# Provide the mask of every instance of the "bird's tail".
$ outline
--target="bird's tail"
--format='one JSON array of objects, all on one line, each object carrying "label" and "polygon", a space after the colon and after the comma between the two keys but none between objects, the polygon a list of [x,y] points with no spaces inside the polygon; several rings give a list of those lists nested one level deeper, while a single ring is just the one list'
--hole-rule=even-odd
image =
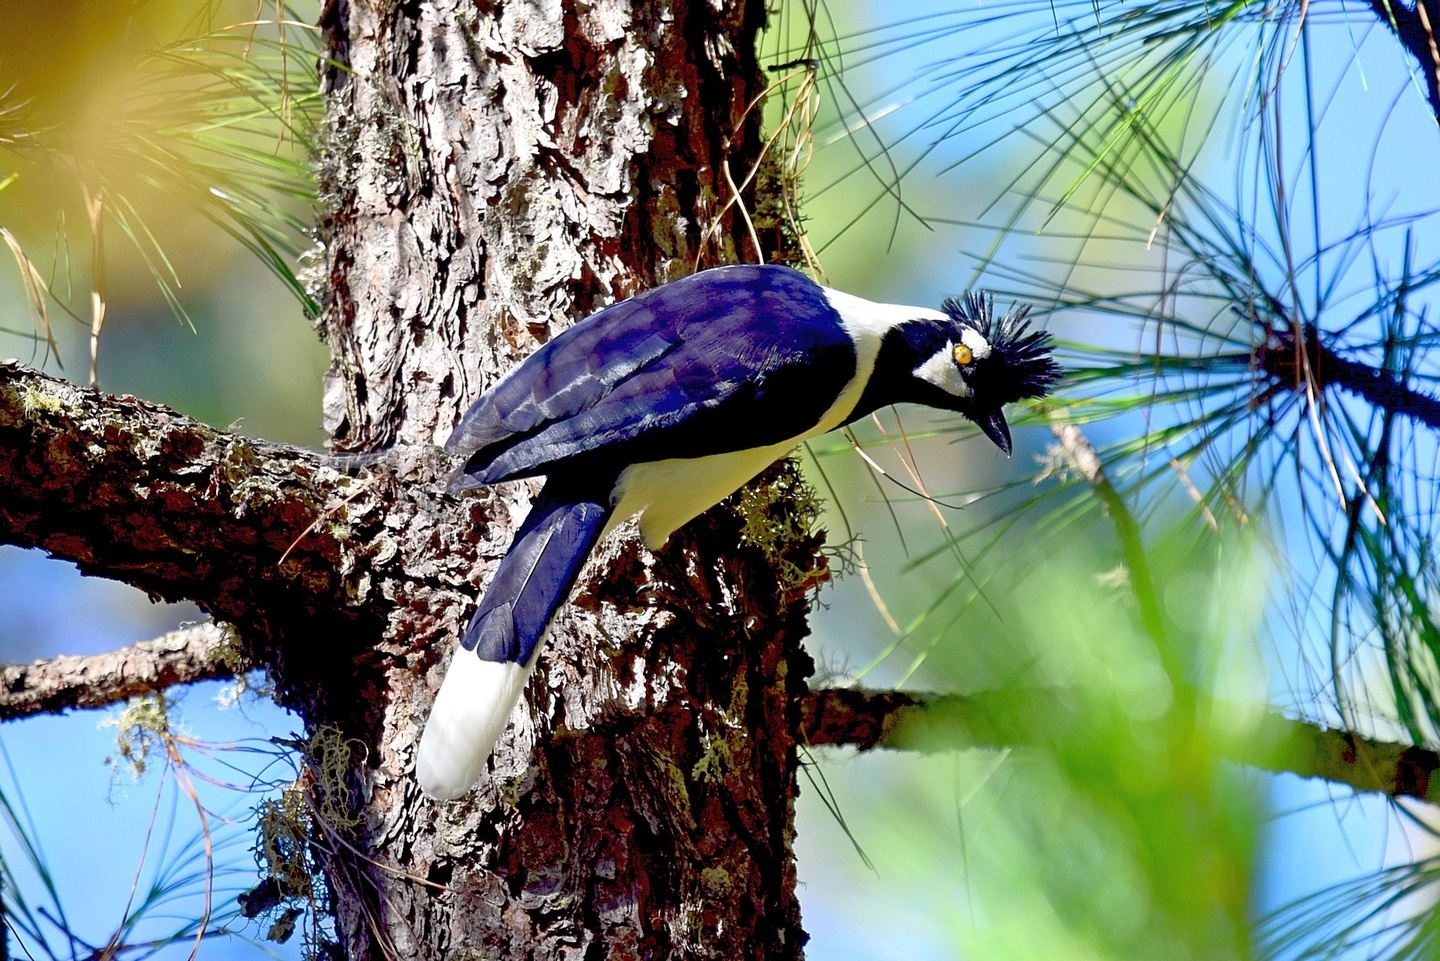
[{"label": "bird's tail", "polygon": [[[458,647],[433,706],[419,746],[416,768],[420,785],[429,795],[446,799],[460,796],[474,784],[522,691],[541,650],[550,620],[568,595],[588,555],[605,528],[611,512],[608,497],[576,496],[573,482],[551,478],[542,491],[499,566]],[[585,489],[592,492],[600,485],[586,484]]]}]

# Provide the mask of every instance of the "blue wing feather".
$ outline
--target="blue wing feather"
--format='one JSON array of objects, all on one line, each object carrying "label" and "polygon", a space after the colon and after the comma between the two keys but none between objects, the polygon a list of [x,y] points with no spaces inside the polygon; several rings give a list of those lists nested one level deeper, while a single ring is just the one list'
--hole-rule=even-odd
[{"label": "blue wing feather", "polygon": [[787,440],[812,427],[855,373],[854,345],[817,285],[792,269],[776,266],[736,266],[702,272],[613,305],[554,338],[477,400],[450,438],[446,448],[471,455],[453,489],[549,472],[557,464],[589,461],[619,464],[674,457],[696,457]]},{"label": "blue wing feather", "polygon": [[559,605],[564,602],[611,512],[606,502],[607,483],[599,482],[590,485],[603,493],[587,497],[572,484],[552,479],[538,496],[493,577],[466,630],[461,643],[485,661],[531,664],[542,636]]}]

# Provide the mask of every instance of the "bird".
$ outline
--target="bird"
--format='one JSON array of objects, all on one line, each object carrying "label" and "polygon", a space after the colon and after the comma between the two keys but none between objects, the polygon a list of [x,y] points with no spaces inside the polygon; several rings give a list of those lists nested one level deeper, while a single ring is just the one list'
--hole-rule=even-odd
[{"label": "bird", "polygon": [[608,532],[637,514],[641,540],[658,550],[675,530],[736,490],[799,444],[892,404],[913,403],[962,414],[1008,456],[1013,442],[1002,409],[1007,403],[1045,395],[1060,376],[1048,332],[1030,329],[1025,305],[994,318],[992,298],[973,293],[945,300],[940,310],[873,302],[827,287],[784,265],[731,265],[700,271],[606,307],[549,340],[477,398],[452,432],[445,449],[465,461],[450,482],[451,492],[541,475],[544,483],[469,622],[435,699],[417,750],[416,775],[422,790],[439,800],[461,797],[476,783],[540,655],[551,619],[568,596],[591,550]]}]

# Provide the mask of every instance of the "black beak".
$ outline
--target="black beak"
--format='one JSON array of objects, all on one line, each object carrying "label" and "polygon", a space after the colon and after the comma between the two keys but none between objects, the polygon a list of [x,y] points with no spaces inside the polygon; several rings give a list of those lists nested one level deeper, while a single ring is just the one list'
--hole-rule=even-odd
[{"label": "black beak", "polygon": [[991,412],[980,414],[973,419],[985,434],[1008,458],[1011,454],[1012,444],[1010,430],[1001,410],[997,409]]}]

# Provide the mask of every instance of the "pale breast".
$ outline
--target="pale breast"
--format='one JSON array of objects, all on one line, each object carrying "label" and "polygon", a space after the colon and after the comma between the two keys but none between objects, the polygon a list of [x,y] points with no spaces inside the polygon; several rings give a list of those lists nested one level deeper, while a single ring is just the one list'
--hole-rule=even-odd
[{"label": "pale breast", "polygon": [[635,464],[623,471],[617,485],[618,496],[610,524],[611,529],[638,513],[640,532],[646,546],[653,550],[660,548],[673,531],[735,491],[789,451],[796,442],[787,442],[767,447],[695,458],[679,458]]}]

